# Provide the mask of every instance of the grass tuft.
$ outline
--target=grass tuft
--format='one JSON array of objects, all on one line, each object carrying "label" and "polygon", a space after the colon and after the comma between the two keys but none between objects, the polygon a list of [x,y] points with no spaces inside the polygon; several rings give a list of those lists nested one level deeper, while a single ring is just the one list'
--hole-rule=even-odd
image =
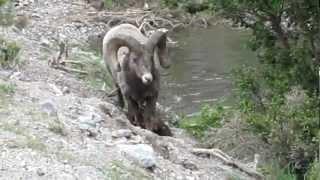
[{"label": "grass tuft", "polygon": [[195,136],[199,138],[203,137],[206,131],[210,128],[216,128],[221,127],[223,118],[225,113],[225,109],[221,106],[212,106],[206,105],[202,107],[202,108],[199,115],[196,115],[192,117],[182,119],[179,123],[179,127],[185,129],[190,133]]},{"label": "grass tuft", "polygon": [[49,125],[48,129],[52,132],[59,135],[66,136],[67,134],[66,128],[65,127],[63,123],[58,120],[56,120],[54,121],[49,123]]},{"label": "grass tuft", "polygon": [[0,38],[0,67],[5,69],[12,68],[17,65],[19,64],[19,57],[18,55],[21,49],[16,42],[7,41],[7,40]]}]

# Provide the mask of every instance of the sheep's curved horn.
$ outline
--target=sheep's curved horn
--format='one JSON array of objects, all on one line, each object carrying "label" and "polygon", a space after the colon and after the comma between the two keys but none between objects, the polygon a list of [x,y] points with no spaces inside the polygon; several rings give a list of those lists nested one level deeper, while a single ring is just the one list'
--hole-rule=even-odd
[{"label": "sheep's curved horn", "polygon": [[166,43],[166,38],[167,30],[161,29],[153,33],[149,39],[146,45],[148,49],[152,51],[150,52],[154,52],[155,49],[158,55],[160,64],[163,68],[167,68],[170,67],[170,62],[168,56],[168,51]]},{"label": "sheep's curved horn", "polygon": [[[120,47],[125,46],[129,48],[129,52],[133,51],[138,53],[141,52],[142,52],[142,46],[134,37],[127,35],[123,35],[123,34],[116,37],[111,38],[106,45],[107,51],[111,59],[117,59],[117,53]],[[118,61],[115,68],[118,73],[121,69],[119,62]]]}]

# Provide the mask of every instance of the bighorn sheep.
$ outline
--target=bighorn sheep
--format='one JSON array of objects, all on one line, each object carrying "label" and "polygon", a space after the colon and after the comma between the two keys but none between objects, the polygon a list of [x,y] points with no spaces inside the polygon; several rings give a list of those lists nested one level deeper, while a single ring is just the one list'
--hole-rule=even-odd
[{"label": "bighorn sheep", "polygon": [[152,34],[150,38],[148,38],[141,33],[138,28],[130,24],[121,24],[108,31],[103,40],[103,58],[107,67],[111,74],[115,85],[117,89],[119,107],[124,108],[124,97],[128,105],[128,117],[132,124],[137,125],[157,133],[160,135],[171,136],[171,132],[167,125],[156,116],[156,102],[159,94],[160,80],[159,69],[157,59],[163,68],[169,68],[168,52],[166,44],[166,31],[158,30]]}]

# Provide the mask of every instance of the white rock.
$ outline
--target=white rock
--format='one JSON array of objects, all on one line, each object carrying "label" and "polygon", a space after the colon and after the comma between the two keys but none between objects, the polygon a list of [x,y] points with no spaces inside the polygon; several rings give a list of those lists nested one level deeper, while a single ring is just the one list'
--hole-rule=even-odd
[{"label": "white rock", "polygon": [[156,157],[155,153],[153,149],[150,145],[144,144],[131,145],[127,145],[121,144],[122,145],[117,145],[120,150],[120,151],[125,157],[141,166],[141,167],[150,169],[156,166]]},{"label": "white rock", "polygon": [[82,116],[81,116],[78,118],[81,124],[84,124],[90,126],[94,128],[95,128],[98,122],[99,124],[102,120],[101,116],[98,114],[93,112],[89,112],[87,113]]},{"label": "white rock", "polygon": [[128,129],[119,129],[121,130],[113,131],[112,133],[112,137],[119,138],[125,137],[126,138],[130,138],[132,134],[132,131]]},{"label": "white rock", "polygon": [[41,110],[46,113],[50,116],[56,116],[57,114],[57,110],[56,106],[52,100],[47,100],[43,101],[41,104],[40,102],[41,108]]}]

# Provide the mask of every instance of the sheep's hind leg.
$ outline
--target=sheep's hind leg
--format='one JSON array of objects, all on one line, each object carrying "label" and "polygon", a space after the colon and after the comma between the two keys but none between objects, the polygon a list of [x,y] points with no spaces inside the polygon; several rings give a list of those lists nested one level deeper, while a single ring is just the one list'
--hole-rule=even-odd
[{"label": "sheep's hind leg", "polygon": [[172,136],[172,133],[170,129],[157,115],[156,110],[156,106],[157,96],[153,96],[155,97],[148,97],[146,100],[146,104],[145,109],[143,115],[143,120],[146,127],[146,129],[147,129],[156,133],[161,136]]}]

